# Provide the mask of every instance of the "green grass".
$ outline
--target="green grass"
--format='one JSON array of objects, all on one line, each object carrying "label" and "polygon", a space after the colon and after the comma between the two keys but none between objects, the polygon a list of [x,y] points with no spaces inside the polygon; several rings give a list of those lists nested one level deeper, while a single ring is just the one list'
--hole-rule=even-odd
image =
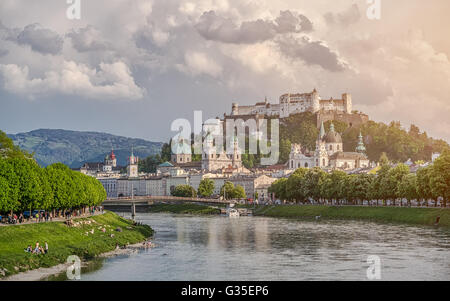
[{"label": "green grass", "polygon": [[207,215],[216,214],[220,214],[220,209],[204,205],[194,204],[189,204],[183,203],[185,204],[156,204],[149,207],[149,212],[162,212],[182,214],[198,214]]},{"label": "green grass", "polygon": [[275,217],[300,218],[313,218],[317,216],[328,219],[341,219],[364,220],[383,222],[403,223],[421,225],[434,225],[437,216],[440,216],[439,226],[444,227],[450,227],[450,209],[428,208],[386,207],[369,207],[347,206],[322,206],[300,205],[287,205],[285,206],[258,206],[254,213],[256,215]]},{"label": "green grass", "polygon": [[[85,260],[89,260],[102,253],[114,250],[117,243],[121,246],[128,243],[133,244],[144,240],[153,234],[153,230],[148,225],[138,225],[134,226],[132,221],[127,220],[111,212],[106,212],[105,214],[87,218],[78,219],[74,222],[81,221],[93,220],[97,222],[89,225],[84,224],[78,227],[68,227],[62,222],[41,223],[0,227],[0,278],[4,277],[1,273],[3,270],[7,276],[20,272],[41,267],[50,267],[65,262],[69,255],[76,255]],[[38,240],[41,246],[47,240],[49,247],[49,253],[44,255],[38,255],[27,253],[23,250],[29,245],[33,247]],[[105,225],[107,230],[105,234],[97,228]],[[122,227],[123,232],[118,232],[114,230],[118,227]],[[86,235],[86,232],[94,229],[94,234]],[[109,237],[114,233],[114,238]]]}]

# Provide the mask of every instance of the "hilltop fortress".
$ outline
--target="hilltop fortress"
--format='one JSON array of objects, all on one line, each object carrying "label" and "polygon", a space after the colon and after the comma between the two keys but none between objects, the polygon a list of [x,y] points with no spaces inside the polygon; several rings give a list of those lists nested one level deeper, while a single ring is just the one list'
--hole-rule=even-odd
[{"label": "hilltop fortress", "polygon": [[325,122],[329,120],[338,120],[346,122],[351,126],[363,124],[368,121],[368,116],[361,113],[352,112],[352,98],[350,94],[344,93],[340,99],[322,99],[316,89],[309,93],[285,94],[280,96],[278,104],[269,103],[266,98],[264,102],[259,102],[254,105],[241,106],[237,103],[232,103],[232,110],[230,115],[225,114],[224,119],[235,119],[262,118],[265,116],[271,117],[286,118],[291,115],[306,112],[317,114],[317,127],[321,122]]}]

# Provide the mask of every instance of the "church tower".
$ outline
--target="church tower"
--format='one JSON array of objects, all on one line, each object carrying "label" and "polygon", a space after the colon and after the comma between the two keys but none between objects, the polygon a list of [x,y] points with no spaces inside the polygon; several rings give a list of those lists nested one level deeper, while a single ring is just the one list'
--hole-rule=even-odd
[{"label": "church tower", "polygon": [[314,154],[315,164],[316,167],[320,167],[322,168],[328,166],[329,162],[328,154],[326,148],[326,143],[324,139],[325,137],[325,131],[323,121],[322,121],[320,130],[318,138],[316,142],[316,149]]},{"label": "church tower", "polygon": [[138,157],[134,156],[133,150],[133,148],[130,156],[128,160],[127,172],[127,176],[130,178],[134,178],[138,177]]},{"label": "church tower", "polygon": [[239,146],[237,137],[236,136],[234,137],[233,146],[232,165],[235,168],[241,168],[242,166],[241,156],[241,152]]},{"label": "church tower", "polygon": [[364,154],[366,151],[366,149],[364,145],[363,138],[361,131],[360,129],[360,133],[358,137],[358,143],[356,148],[356,152]]}]

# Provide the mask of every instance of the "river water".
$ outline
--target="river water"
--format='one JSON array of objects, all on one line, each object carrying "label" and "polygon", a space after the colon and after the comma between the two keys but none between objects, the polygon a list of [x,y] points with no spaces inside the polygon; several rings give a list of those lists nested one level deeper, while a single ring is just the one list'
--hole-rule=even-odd
[{"label": "river water", "polygon": [[231,218],[220,216],[199,216],[149,213],[136,215],[136,220],[150,225],[156,232],[153,241],[156,245],[154,249],[143,250],[136,254],[106,259],[98,270],[80,275],[83,280],[229,280],[367,280],[368,255],[376,255],[381,259],[380,270],[382,280],[450,280],[450,231],[428,227],[420,227],[392,224],[384,224],[356,221],[312,221],[258,217],[247,217]]}]

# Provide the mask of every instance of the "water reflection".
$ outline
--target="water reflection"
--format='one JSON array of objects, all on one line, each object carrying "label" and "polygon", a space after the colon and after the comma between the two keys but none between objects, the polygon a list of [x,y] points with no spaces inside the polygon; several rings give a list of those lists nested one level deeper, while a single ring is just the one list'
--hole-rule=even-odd
[{"label": "water reflection", "polygon": [[193,216],[162,214],[140,214],[137,219],[152,226],[156,230],[155,241],[158,247],[124,258],[107,259],[99,270],[81,276],[83,280],[366,280],[367,255],[378,255],[382,259],[382,280],[450,280],[450,235],[449,230],[388,224],[382,224],[354,221],[308,221],[255,217],[241,217],[237,219],[215,216]]}]

